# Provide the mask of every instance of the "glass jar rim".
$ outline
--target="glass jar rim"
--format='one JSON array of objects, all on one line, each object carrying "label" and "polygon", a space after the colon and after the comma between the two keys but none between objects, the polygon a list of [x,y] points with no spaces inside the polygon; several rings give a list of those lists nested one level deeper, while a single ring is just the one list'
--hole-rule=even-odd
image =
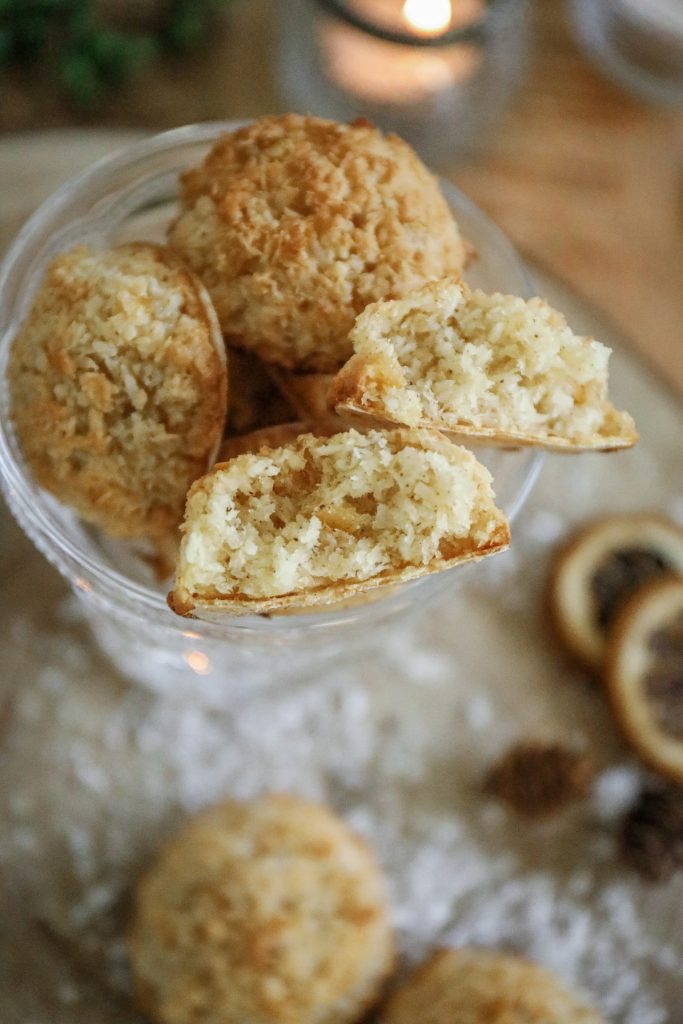
[{"label": "glass jar rim", "polygon": [[[8,394],[4,388],[0,396],[0,477],[11,510],[40,551],[75,585],[103,605],[114,609],[121,604],[134,605],[139,611],[172,629],[183,629],[226,639],[226,627],[214,622],[176,619],[167,608],[163,593],[92,556],[72,539],[60,517],[52,512],[51,505],[60,503],[48,495],[43,503],[34,500],[35,481],[23,462],[14,434],[9,430],[10,414]],[[17,235],[0,264],[0,295],[8,293],[15,274],[17,289],[26,288],[27,270],[21,266],[26,254],[34,252],[33,263],[45,258],[45,241],[51,230],[79,199],[95,205],[107,194],[106,187],[119,172],[134,170],[139,161],[185,146],[198,146],[213,142],[219,135],[244,125],[247,121],[218,121],[188,125],[146,138],[104,157],[64,184],[41,204]],[[342,609],[320,614],[303,614],[296,619],[272,619],[257,615],[230,619],[229,633],[236,636],[256,631],[295,632],[302,626],[330,626],[342,621],[353,621],[358,615],[357,610]],[[525,268],[509,241],[496,225],[450,182],[440,182],[451,195],[456,195],[460,209],[469,211],[494,236],[496,246],[507,251],[531,294],[531,285]],[[523,504],[540,471],[543,455],[536,451],[506,512],[511,520]],[[16,306],[10,309],[0,342],[0,376],[5,379],[11,339],[19,326],[20,314]],[[364,609],[363,617],[370,624],[390,614],[400,595],[390,594]],[[426,582],[422,579],[406,585],[413,588]]]}]

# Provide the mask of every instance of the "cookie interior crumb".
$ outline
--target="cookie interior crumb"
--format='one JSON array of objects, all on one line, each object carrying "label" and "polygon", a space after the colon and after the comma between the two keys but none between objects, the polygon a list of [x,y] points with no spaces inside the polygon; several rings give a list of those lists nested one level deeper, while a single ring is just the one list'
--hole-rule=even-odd
[{"label": "cookie interior crumb", "polygon": [[507,543],[506,519],[494,504],[490,475],[471,453],[428,431],[358,432],[352,429],[326,438],[305,435],[284,447],[241,456],[221,465],[195,485],[189,495],[174,596],[181,605],[193,594],[207,599],[234,596],[263,599],[313,590],[345,581],[366,581],[372,578],[395,578],[408,568],[428,570],[461,554]]},{"label": "cookie interior crumb", "polygon": [[331,402],[376,412],[394,422],[415,426],[430,423],[454,432],[463,429],[591,447],[633,443],[637,435],[630,415],[616,411],[607,398],[609,348],[592,339],[573,334],[562,315],[542,300],[473,291],[454,278],[432,283],[402,299],[374,303],[359,316],[350,337],[356,354],[332,386]]}]

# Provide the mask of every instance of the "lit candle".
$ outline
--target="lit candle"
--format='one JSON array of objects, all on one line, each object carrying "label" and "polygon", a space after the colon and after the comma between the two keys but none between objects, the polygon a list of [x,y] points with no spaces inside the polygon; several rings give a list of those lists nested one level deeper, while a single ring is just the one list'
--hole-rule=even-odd
[{"label": "lit candle", "polygon": [[[443,92],[470,79],[481,61],[480,47],[472,42],[460,41],[427,47],[418,44],[426,38],[436,41],[456,30],[476,24],[484,12],[484,0],[459,0],[455,9],[451,0],[357,0],[352,6],[359,15],[377,25],[378,30],[407,36],[407,42],[393,42],[371,35],[352,25],[329,20],[321,26],[320,47],[330,81],[363,102],[393,107],[415,105],[436,99]],[[409,45],[412,38],[417,45]]]},{"label": "lit candle", "polygon": [[451,0],[435,0],[425,3],[421,0],[406,0],[403,4],[402,13],[407,26],[418,32],[428,36],[437,35],[451,27],[452,15],[452,9]]},{"label": "lit candle", "polygon": [[288,0],[278,6],[281,12],[280,79],[284,103],[293,109],[346,122],[364,116],[383,130],[401,135],[429,162],[439,164],[480,146],[495,118],[508,100],[520,78],[526,62],[528,31],[528,0]]}]

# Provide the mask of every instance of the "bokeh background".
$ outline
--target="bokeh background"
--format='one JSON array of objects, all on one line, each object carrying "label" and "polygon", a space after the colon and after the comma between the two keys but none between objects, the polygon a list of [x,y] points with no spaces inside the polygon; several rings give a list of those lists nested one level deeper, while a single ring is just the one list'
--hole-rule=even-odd
[{"label": "bokeh background", "polygon": [[[531,46],[521,71],[521,83],[493,128],[483,131],[475,152],[444,163],[445,172],[495,218],[521,248],[601,307],[667,376],[683,389],[683,287],[683,107],[649,102],[613,80],[607,67],[585,55],[575,25],[593,5],[589,0],[531,0]],[[147,0],[5,0],[0,3],[0,184],[7,232],[25,211],[20,201],[26,177],[11,159],[25,133],[70,128],[82,133],[106,129],[152,131],[199,120],[252,116],[287,109],[278,74],[278,27],[295,7],[285,0]],[[96,20],[96,32],[55,40],[45,28],[45,19],[58,8]],[[657,0],[648,6],[680,29],[680,0]],[[596,0],[604,7],[633,5],[630,0]],[[683,34],[678,65],[672,73],[683,77]],[[319,98],[311,94],[306,107],[316,114]],[[656,72],[669,51],[653,57]]]}]

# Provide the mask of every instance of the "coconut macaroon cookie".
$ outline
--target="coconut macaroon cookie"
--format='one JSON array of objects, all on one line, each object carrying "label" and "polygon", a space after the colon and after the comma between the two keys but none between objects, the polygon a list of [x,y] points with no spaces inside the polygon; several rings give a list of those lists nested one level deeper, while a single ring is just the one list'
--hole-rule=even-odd
[{"label": "coconut macaroon cookie", "polygon": [[383,879],[368,847],[325,807],[293,797],[268,796],[252,803],[226,802],[199,815],[170,841],[136,889],[130,948],[136,990],[141,1007],[159,1024],[348,1024],[359,1019],[377,997],[394,961],[393,943]]},{"label": "coconut macaroon cookie", "polygon": [[457,437],[504,444],[533,445],[562,450],[603,450],[630,447],[638,438],[630,415],[616,410],[607,397],[609,349],[591,338],[574,335],[561,314],[537,298],[526,301],[518,297],[472,291],[464,283],[452,278],[434,282],[399,300],[374,303],[358,317],[351,336],[355,354],[332,383],[328,400],[342,414],[356,413],[386,422],[417,426],[431,426]]},{"label": "coconut macaroon cookie", "polygon": [[238,456],[197,481],[189,493],[174,587],[168,602],[178,614],[214,617],[215,613],[243,614],[328,604],[379,585],[408,580],[505,549],[510,539],[506,516],[495,506],[490,474],[470,452],[429,431],[370,431],[365,435],[351,429],[325,438],[306,434],[280,447]]},{"label": "coconut macaroon cookie", "polygon": [[188,486],[210,466],[221,438],[226,414],[227,373],[224,346],[210,300],[199,280],[167,250],[141,242],[97,253],[83,246],[57,256],[49,266],[29,314],[13,343],[9,367],[13,416],[24,455],[40,484],[111,536],[164,538],[179,525]]},{"label": "coconut macaroon cookie", "polygon": [[416,970],[404,985],[395,992],[379,1018],[379,1024],[500,1024],[604,1024],[602,1017],[571,992],[567,991],[551,973],[521,958],[481,949],[440,950],[424,965]]},{"label": "coconut macaroon cookie", "polygon": [[169,243],[198,274],[210,292],[230,344],[253,351],[265,360],[285,367],[335,371],[352,353],[348,335],[356,315],[370,302],[383,297],[398,297],[427,281],[461,269],[465,251],[455,222],[436,180],[406,143],[392,135],[386,137],[363,119],[347,125],[291,114],[264,118],[219,139],[201,166],[185,173],[181,180],[181,213],[169,231]]}]

